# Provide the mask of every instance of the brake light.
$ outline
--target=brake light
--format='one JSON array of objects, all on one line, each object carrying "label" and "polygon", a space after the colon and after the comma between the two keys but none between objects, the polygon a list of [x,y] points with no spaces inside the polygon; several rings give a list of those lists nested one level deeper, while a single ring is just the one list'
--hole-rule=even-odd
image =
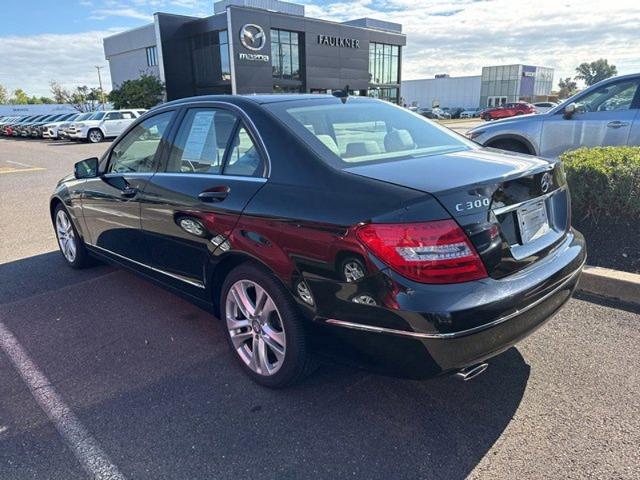
[{"label": "brake light", "polygon": [[393,224],[366,224],[356,229],[356,236],[371,252],[397,272],[406,277],[422,283],[457,283],[486,278],[487,273],[483,263],[467,236],[453,219],[421,223]]}]

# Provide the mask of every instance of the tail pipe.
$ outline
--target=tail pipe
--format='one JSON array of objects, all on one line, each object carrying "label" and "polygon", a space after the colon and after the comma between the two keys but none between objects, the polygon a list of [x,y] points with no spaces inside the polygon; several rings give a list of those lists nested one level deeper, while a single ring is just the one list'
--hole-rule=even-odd
[{"label": "tail pipe", "polygon": [[469,381],[483,373],[488,367],[488,364],[483,362],[472,366],[463,368],[454,374],[457,379],[464,381]]}]

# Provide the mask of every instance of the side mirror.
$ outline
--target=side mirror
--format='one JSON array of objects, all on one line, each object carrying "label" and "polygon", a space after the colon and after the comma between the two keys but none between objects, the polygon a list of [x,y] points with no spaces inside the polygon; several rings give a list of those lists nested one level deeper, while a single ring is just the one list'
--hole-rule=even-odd
[{"label": "side mirror", "polygon": [[576,112],[577,110],[577,106],[575,102],[572,102],[565,107],[563,115],[565,119],[571,119]]},{"label": "side mirror", "polygon": [[97,157],[92,157],[75,163],[74,168],[74,175],[76,179],[94,178],[98,176],[98,167],[99,161]]}]

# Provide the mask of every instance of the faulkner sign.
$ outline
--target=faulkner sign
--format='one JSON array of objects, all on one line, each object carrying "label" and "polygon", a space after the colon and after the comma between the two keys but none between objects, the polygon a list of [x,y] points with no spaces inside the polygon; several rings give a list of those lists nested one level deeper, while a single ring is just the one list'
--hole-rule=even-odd
[{"label": "faulkner sign", "polygon": [[318,44],[330,46],[335,47],[340,47],[353,48],[355,49],[360,48],[360,42],[358,39],[333,36],[319,34],[317,38]]}]

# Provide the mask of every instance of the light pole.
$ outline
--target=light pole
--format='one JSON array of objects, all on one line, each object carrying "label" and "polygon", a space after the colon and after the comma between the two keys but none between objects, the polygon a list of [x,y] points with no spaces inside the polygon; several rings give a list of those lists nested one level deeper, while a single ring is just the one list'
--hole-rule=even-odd
[{"label": "light pole", "polygon": [[104,93],[102,85],[101,76],[100,70],[104,67],[99,66],[95,66],[95,67],[97,70],[99,82],[100,93],[102,108],[104,111],[104,102],[105,104],[104,97]]}]

